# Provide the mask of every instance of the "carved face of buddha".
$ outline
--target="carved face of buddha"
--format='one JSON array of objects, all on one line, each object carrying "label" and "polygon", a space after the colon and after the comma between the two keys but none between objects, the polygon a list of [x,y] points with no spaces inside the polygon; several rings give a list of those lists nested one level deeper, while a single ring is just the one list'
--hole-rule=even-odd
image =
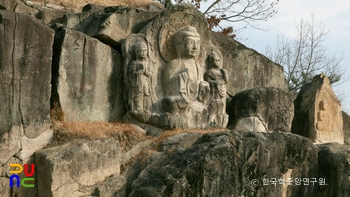
[{"label": "carved face of buddha", "polygon": [[184,43],[184,50],[182,54],[184,57],[193,58],[197,56],[198,52],[200,49],[200,38],[198,37],[190,36],[186,36],[183,41]]},{"label": "carved face of buddha", "polygon": [[325,100],[321,100],[320,103],[320,110],[326,110],[328,106],[327,102]]},{"label": "carved face of buddha", "polygon": [[147,58],[147,45],[145,43],[141,43],[136,46],[136,50],[135,53],[136,51],[136,56],[141,59],[143,59]]},{"label": "carved face of buddha", "polygon": [[178,58],[193,58],[197,56],[198,56],[200,49],[200,36],[197,31],[196,28],[192,27],[188,27],[183,29],[177,32],[174,36],[177,55]]},{"label": "carved face of buddha", "polygon": [[208,69],[212,68],[216,68],[221,69],[223,65],[222,64],[221,58],[222,58],[218,53],[220,52],[213,51],[209,53],[207,61],[208,65]]},{"label": "carved face of buddha", "polygon": [[215,54],[213,54],[212,61],[213,68],[222,68],[221,60],[219,56]]}]

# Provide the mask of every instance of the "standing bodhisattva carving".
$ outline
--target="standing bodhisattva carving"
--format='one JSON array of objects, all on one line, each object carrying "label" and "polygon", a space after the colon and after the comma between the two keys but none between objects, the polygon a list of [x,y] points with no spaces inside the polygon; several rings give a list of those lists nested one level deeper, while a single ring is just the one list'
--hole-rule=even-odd
[{"label": "standing bodhisattva carving", "polygon": [[140,42],[134,46],[135,56],[136,54],[136,59],[131,62],[128,66],[128,73],[129,91],[128,95],[129,99],[129,105],[131,106],[130,113],[133,117],[143,122],[147,122],[151,115],[152,100],[151,93],[151,78],[152,74],[149,69],[150,69],[150,62],[147,55],[148,53],[148,48],[145,42]]},{"label": "standing bodhisattva carving", "polygon": [[228,116],[226,113],[226,84],[228,80],[228,76],[227,71],[222,68],[222,54],[217,50],[212,50],[209,54],[206,61],[208,69],[204,76],[205,81],[208,81],[210,85],[210,100],[208,108],[209,116],[209,124],[214,127],[225,127],[228,122]]}]

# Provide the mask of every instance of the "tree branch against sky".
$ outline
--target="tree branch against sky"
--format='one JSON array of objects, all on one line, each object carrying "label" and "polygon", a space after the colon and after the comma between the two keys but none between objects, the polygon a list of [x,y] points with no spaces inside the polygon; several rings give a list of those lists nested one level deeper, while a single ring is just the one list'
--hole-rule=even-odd
[{"label": "tree branch against sky", "polygon": [[[277,13],[276,5],[277,6],[280,0],[175,0],[176,3],[190,3],[202,10],[208,21],[210,29],[217,28],[221,29],[221,32],[234,38],[233,32],[236,32],[235,27],[235,23],[240,22],[245,22],[247,26],[255,27],[252,22],[259,21],[265,21]],[[165,5],[169,0],[158,0]],[[225,22],[228,22],[223,25],[220,23]]]},{"label": "tree branch against sky", "polygon": [[342,56],[337,56],[337,54],[328,55],[327,47],[323,45],[328,32],[323,23],[316,23],[313,16],[310,21],[301,20],[296,27],[296,36],[290,40],[283,35],[278,36],[276,47],[271,49],[271,46],[266,46],[265,53],[268,58],[284,67],[285,76],[289,85],[289,89],[293,91],[298,91],[305,84],[311,81],[314,76],[323,72],[328,76],[332,84],[346,80],[348,80],[342,76],[343,71],[340,67],[340,64],[343,58]]}]

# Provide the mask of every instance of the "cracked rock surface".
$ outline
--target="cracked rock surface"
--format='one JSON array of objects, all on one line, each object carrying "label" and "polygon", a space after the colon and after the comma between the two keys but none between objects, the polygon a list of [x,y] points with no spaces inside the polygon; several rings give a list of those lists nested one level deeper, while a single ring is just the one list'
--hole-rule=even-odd
[{"label": "cracked rock surface", "polygon": [[54,31],[48,27],[35,20],[31,17],[27,15],[1,10],[0,13],[0,37],[1,41],[0,64],[0,107],[1,111],[0,126],[0,164],[3,164],[12,156],[21,149],[20,140],[24,134],[27,138],[34,138],[49,128],[50,124],[50,115],[49,117],[50,104],[52,47],[54,35]]}]

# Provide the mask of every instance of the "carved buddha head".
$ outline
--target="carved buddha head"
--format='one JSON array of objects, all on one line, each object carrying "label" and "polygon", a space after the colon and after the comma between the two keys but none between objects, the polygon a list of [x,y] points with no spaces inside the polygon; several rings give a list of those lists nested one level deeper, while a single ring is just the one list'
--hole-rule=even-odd
[{"label": "carved buddha head", "polygon": [[178,58],[193,58],[199,55],[200,49],[200,45],[201,39],[200,41],[200,36],[197,31],[196,28],[190,26],[188,27],[183,29],[177,32],[174,36],[175,43],[177,55]]},{"label": "carved buddha head", "polygon": [[139,43],[135,45],[135,51],[136,57],[140,59],[144,59],[147,58],[147,54],[148,50],[146,43],[142,42],[139,42]]},{"label": "carved buddha head", "polygon": [[216,50],[212,50],[209,54],[206,61],[207,61],[207,63],[208,69],[215,68],[219,68],[221,69],[223,65],[222,59],[222,55],[221,55],[220,51]]},{"label": "carved buddha head", "polygon": [[319,110],[326,110],[328,106],[327,101],[323,100],[321,100],[319,104]]}]

